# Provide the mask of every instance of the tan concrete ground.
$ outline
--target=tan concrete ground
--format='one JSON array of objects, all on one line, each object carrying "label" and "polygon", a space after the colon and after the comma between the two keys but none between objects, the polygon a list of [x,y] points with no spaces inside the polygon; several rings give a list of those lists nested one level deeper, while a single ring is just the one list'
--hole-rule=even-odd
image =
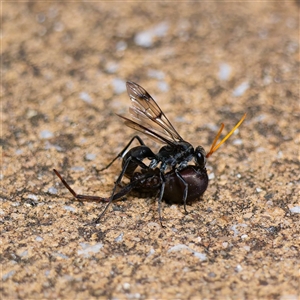
[{"label": "tan concrete ground", "polygon": [[[1,232],[2,298],[9,299],[245,299],[299,299],[299,140],[299,11],[296,1],[240,3],[119,2],[79,3],[2,3],[2,119]],[[229,131],[246,111],[247,119],[236,133],[209,159],[207,167],[211,180],[203,199],[188,207],[189,214],[185,215],[181,206],[163,204],[164,229],[160,227],[155,199],[133,195],[112,205],[99,225],[89,225],[103,210],[105,204],[76,202],[51,170],[57,167],[77,192],[93,195],[109,195],[122,166],[120,160],[105,172],[99,172],[122,148],[135,133],[124,125],[114,113],[126,113],[130,102],[124,89],[126,80],[133,80],[147,89],[155,98],[181,135],[196,146],[200,144],[208,150],[221,122],[225,122],[225,131]],[[146,142],[156,151],[160,147],[145,137]]]}]

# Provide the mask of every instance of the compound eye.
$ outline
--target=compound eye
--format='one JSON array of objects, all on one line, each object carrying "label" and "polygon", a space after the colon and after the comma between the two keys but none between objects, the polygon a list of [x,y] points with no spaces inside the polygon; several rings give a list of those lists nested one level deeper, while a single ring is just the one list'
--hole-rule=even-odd
[{"label": "compound eye", "polygon": [[206,161],[205,152],[203,148],[197,147],[196,150],[196,159],[197,163],[200,167],[204,167],[206,163]]}]

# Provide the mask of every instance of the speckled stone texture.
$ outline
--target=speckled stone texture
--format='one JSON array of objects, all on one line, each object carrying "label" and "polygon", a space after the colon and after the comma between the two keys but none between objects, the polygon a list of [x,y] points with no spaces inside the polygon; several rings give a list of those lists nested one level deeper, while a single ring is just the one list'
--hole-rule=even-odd
[{"label": "speckled stone texture", "polygon": [[[1,291],[3,299],[267,299],[299,300],[299,173],[299,7],[296,1],[274,1],[235,3],[211,2],[204,3],[163,2],[27,3],[2,3],[2,101],[1,234]],[[202,199],[187,207],[189,214],[185,215],[182,206],[162,204],[164,229],[160,226],[155,198],[132,194],[111,206],[98,225],[92,223],[105,207],[104,203],[75,201],[53,172],[53,168],[58,169],[77,192],[91,195],[108,196],[121,169],[120,160],[103,173],[98,171],[116,156],[135,133],[132,129],[125,127],[115,113],[127,114],[130,101],[125,90],[126,80],[138,82],[155,98],[181,135],[195,146],[201,145],[208,151],[221,123],[225,124],[224,134],[229,131],[246,111],[247,118],[240,128],[208,161],[209,186]],[[156,152],[160,145],[143,136],[146,143]]]}]

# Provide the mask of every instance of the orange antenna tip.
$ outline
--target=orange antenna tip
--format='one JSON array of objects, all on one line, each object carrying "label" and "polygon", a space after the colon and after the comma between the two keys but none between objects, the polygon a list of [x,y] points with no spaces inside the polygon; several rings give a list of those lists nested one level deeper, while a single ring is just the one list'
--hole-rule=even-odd
[{"label": "orange antenna tip", "polygon": [[219,138],[224,127],[224,124],[222,123],[218,133],[217,134],[214,140],[210,150],[207,154],[206,157],[207,158],[210,156],[224,143],[233,133],[242,123],[245,119],[246,117],[246,113],[245,113],[238,123],[234,126],[230,132],[216,145],[217,141]]}]

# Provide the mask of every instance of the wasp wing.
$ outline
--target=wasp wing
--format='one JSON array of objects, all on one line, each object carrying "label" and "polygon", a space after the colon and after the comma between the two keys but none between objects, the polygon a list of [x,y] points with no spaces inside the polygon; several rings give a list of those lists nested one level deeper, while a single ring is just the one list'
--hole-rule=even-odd
[{"label": "wasp wing", "polygon": [[164,137],[151,128],[151,129],[144,126],[136,122],[121,115],[118,115],[117,113],[117,115],[125,120],[124,124],[129,127],[134,129],[147,135],[154,140],[160,143],[168,144],[169,145],[173,147],[176,147],[175,143],[169,139]]},{"label": "wasp wing", "polygon": [[[132,102],[132,105],[129,110],[133,118],[130,123],[128,120],[124,123],[128,126],[144,133],[155,139],[165,143],[174,145],[174,142],[178,142],[183,141],[182,137],[178,133],[163,112],[155,101],[146,90],[139,85],[133,82],[127,82],[126,85],[128,94]],[[143,125],[147,125],[149,129],[145,126]]]}]

